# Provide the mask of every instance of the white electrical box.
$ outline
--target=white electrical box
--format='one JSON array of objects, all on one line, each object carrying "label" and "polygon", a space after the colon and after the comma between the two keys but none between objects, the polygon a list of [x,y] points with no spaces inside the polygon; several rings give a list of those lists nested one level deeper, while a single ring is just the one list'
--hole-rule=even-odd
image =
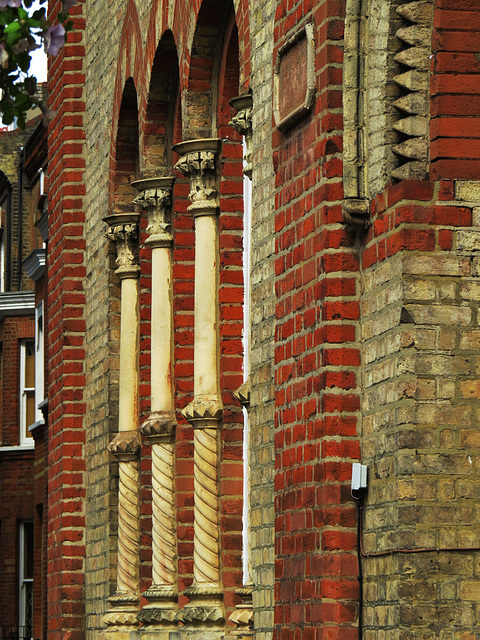
[{"label": "white electrical box", "polygon": [[367,488],[367,466],[359,463],[353,463],[352,468],[352,472],[351,491],[359,491]]}]

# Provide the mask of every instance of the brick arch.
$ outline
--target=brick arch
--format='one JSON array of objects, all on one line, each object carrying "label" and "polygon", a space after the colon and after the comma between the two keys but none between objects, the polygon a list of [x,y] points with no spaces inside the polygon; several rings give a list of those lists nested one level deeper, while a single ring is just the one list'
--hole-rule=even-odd
[{"label": "brick arch", "polygon": [[223,49],[221,54],[218,77],[218,91],[216,120],[219,135],[223,137],[222,128],[231,120],[232,112],[229,103],[230,99],[235,97],[240,94],[239,83],[239,54],[238,31],[233,10],[230,15],[226,26]]},{"label": "brick arch", "polygon": [[217,131],[217,95],[219,87],[220,68],[224,46],[224,38],[234,10],[233,2],[226,2],[222,0],[203,0],[198,16],[195,30],[191,47],[191,53],[187,84],[183,91],[184,127],[183,138],[187,139],[215,137]]},{"label": "brick arch", "polygon": [[[112,111],[113,111],[110,150],[110,168],[109,209],[114,205],[115,179],[115,169],[117,149],[118,131],[120,120],[120,114],[124,98],[125,88],[129,82],[139,97],[143,95],[142,87],[144,86],[144,56],[139,18],[134,0],[129,0],[124,19],[120,41]],[[137,121],[138,122],[138,103],[136,97]],[[138,139],[138,124],[137,125],[137,141]]]},{"label": "brick arch", "polygon": [[152,64],[149,87],[146,102],[146,107],[142,118],[141,159],[142,164],[141,169],[143,177],[151,177],[157,175],[171,174],[171,148],[174,143],[179,141],[181,126],[181,113],[179,93],[179,84],[178,57],[174,38],[171,31],[167,30],[163,35],[158,45]]},{"label": "brick arch", "polygon": [[111,203],[115,211],[132,211],[132,201],[135,196],[135,191],[131,185],[132,181],[138,177],[139,167],[139,152],[138,140],[139,136],[137,95],[133,79],[130,77],[125,84],[123,92],[118,121],[113,159],[113,167]]}]

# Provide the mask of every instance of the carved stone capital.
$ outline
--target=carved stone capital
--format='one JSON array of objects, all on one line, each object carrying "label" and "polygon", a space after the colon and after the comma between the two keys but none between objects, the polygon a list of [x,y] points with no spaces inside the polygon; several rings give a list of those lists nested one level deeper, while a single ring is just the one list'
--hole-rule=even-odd
[{"label": "carved stone capital", "polygon": [[133,201],[135,205],[146,212],[148,221],[147,232],[150,237],[146,240],[146,244],[155,247],[167,247],[171,245],[173,239],[171,234],[172,214],[171,210],[172,206],[172,193],[174,177],[158,177],[134,181],[131,185],[140,192]]},{"label": "carved stone capital", "polygon": [[246,93],[234,98],[229,101],[230,105],[238,112],[232,119],[229,124],[235,128],[245,139],[245,143],[246,151],[244,157],[244,174],[251,179],[252,177],[252,161],[251,157],[252,135],[252,115],[253,99],[251,93]]},{"label": "carved stone capital", "polygon": [[139,434],[137,430],[133,431],[122,431],[118,433],[108,446],[108,450],[120,461],[128,461],[136,458],[139,452],[141,443]]},{"label": "carved stone capital", "polygon": [[105,237],[115,243],[117,255],[116,263],[117,267],[115,272],[120,278],[134,277],[138,276],[140,269],[138,258],[138,224],[139,214],[132,213],[126,214],[115,214],[107,217],[103,220],[109,225]]},{"label": "carved stone capital", "polygon": [[174,412],[160,412],[156,413],[152,413],[146,421],[140,426],[140,431],[144,436],[154,440],[159,439],[169,441],[176,427],[176,420]]},{"label": "carved stone capital", "polygon": [[249,378],[234,392],[234,397],[239,401],[242,406],[248,410],[250,407],[251,383]]},{"label": "carved stone capital", "polygon": [[182,156],[174,167],[182,174],[189,177],[191,190],[189,196],[192,203],[187,209],[195,216],[208,215],[214,215],[218,214],[219,198],[217,179],[217,155],[220,149],[221,139],[200,139],[178,143],[172,149]]},{"label": "carved stone capital", "polygon": [[223,407],[220,400],[216,397],[204,396],[196,396],[194,400],[183,409],[182,414],[194,427],[202,428],[203,427],[214,427],[218,425],[223,413]]}]

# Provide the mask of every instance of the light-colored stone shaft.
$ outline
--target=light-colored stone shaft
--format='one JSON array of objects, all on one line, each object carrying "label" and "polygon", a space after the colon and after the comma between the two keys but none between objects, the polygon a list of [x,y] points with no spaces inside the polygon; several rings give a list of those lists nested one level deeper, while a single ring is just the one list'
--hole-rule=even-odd
[{"label": "light-colored stone shaft", "polygon": [[139,498],[138,494],[139,478],[139,465],[138,461],[119,461],[119,513],[118,552],[117,591],[136,593],[139,585],[139,529],[138,525],[139,515]]},{"label": "light-colored stone shaft", "polygon": [[204,583],[215,584],[219,583],[219,546],[218,513],[217,462],[217,454],[218,448],[217,439],[218,429],[212,428],[195,428],[194,451],[195,495],[194,516],[195,520],[194,569],[195,583],[200,584]]},{"label": "light-colored stone shaft", "polygon": [[152,314],[151,337],[151,412],[171,411],[173,407],[172,390],[172,338],[173,334],[172,309],[172,295],[171,291],[172,285],[171,248],[167,247],[155,247],[152,251]]},{"label": "light-colored stone shaft", "polygon": [[201,215],[195,218],[196,229],[195,234],[195,328],[194,351],[194,390],[195,396],[219,396],[217,362],[218,323],[217,278],[218,240],[217,220],[215,215]]},{"label": "light-colored stone shaft", "polygon": [[[170,246],[157,246],[152,249],[152,327],[151,402],[152,412],[173,412],[172,369],[173,320],[172,299],[172,271]],[[173,585],[175,581],[176,557],[174,495],[174,452],[172,443],[166,440],[152,442],[152,484],[153,496],[152,539],[152,571],[153,585]]]},{"label": "light-colored stone shaft", "polygon": [[121,313],[119,391],[119,432],[135,430],[138,425],[138,384],[139,380],[138,369],[138,335],[139,331],[138,314],[138,278],[124,277],[121,281]]}]

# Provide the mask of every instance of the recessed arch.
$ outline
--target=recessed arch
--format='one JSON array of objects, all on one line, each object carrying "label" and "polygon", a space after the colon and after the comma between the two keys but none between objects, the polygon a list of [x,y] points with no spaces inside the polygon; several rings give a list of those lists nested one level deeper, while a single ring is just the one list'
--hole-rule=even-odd
[{"label": "recessed arch", "polygon": [[167,30],[162,37],[157,48],[152,67],[144,121],[141,159],[142,163],[141,172],[144,177],[150,177],[171,174],[171,146],[178,141],[174,132],[178,129],[178,120],[181,116],[179,92],[179,70],[177,52],[172,32]]},{"label": "recessed arch", "polygon": [[192,45],[188,82],[187,86],[184,91],[183,107],[185,111],[184,126],[184,140],[192,139],[215,137],[217,132],[217,107],[218,81],[222,56],[229,18],[234,13],[233,2],[221,0],[204,0],[200,9]]},{"label": "recessed arch", "polygon": [[138,176],[139,167],[138,137],[139,137],[137,96],[133,80],[130,76],[125,85],[120,108],[114,153],[113,174],[113,211],[132,211],[132,202],[135,196],[135,191],[131,184]]}]

